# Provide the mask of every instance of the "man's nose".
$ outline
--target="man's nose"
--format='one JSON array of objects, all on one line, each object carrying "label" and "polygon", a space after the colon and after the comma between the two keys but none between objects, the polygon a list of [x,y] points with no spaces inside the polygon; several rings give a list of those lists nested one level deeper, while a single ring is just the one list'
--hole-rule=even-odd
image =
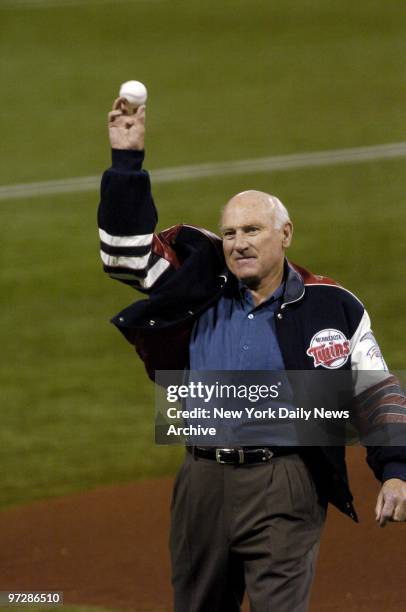
[{"label": "man's nose", "polygon": [[248,243],[247,238],[243,233],[239,233],[237,232],[235,236],[234,245],[234,249],[241,251],[245,250],[248,246]]}]

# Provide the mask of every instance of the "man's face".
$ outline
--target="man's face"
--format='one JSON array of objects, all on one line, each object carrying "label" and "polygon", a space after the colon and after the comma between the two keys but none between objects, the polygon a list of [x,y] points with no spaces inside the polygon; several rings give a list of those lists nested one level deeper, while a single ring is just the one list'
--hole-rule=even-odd
[{"label": "man's face", "polygon": [[223,249],[227,266],[236,277],[249,287],[254,289],[267,283],[271,279],[283,269],[284,255],[284,249],[289,246],[293,229],[290,223],[285,224],[281,229],[275,229],[275,212],[273,203],[264,197],[247,192],[239,195],[232,199],[225,207],[221,221],[221,225],[223,241]]}]

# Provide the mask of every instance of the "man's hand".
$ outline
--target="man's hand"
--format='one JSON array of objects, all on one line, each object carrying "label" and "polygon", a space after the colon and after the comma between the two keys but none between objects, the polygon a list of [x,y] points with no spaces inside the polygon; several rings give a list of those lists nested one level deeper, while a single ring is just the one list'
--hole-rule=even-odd
[{"label": "man's hand", "polygon": [[384,527],[388,521],[401,522],[406,520],[406,482],[396,478],[391,478],[384,482],[379,493],[375,510],[376,514],[376,519],[380,527]]},{"label": "man's hand", "polygon": [[108,125],[111,147],[115,149],[140,150],[144,150],[145,120],[145,105],[140,106],[137,110],[135,114],[128,114],[126,102],[124,98],[117,98],[113,105],[113,109],[108,115]]}]

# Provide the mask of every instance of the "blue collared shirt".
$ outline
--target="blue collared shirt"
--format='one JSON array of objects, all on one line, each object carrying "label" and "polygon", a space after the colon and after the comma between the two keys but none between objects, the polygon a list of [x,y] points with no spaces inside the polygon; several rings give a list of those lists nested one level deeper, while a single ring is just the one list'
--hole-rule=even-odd
[{"label": "blue collared shirt", "polygon": [[[284,282],[279,288],[262,303],[256,306],[250,291],[241,285],[231,292],[226,292],[216,304],[204,313],[196,323],[190,341],[190,371],[283,371],[285,367],[276,334],[275,317],[280,305],[284,291]],[[270,427],[270,421],[263,419],[249,419],[243,412],[243,416],[222,420],[214,419],[203,424],[217,427],[217,441],[233,446],[241,444],[252,446],[265,445],[282,445],[292,432],[288,431],[289,425],[282,428]],[[223,377],[222,382],[232,382],[231,378]],[[273,401],[267,400],[266,406],[273,407]],[[248,403],[248,407],[259,407],[261,402],[252,405]],[[238,407],[231,402],[226,408]],[[243,377],[240,381],[244,380],[248,384],[247,379]],[[207,443],[206,437],[201,443]]]},{"label": "blue collared shirt", "polygon": [[251,292],[241,285],[232,295],[223,295],[218,302],[204,313],[195,324],[190,341],[190,370],[284,370],[285,367],[276,335],[275,322],[275,313],[279,308],[284,290],[284,282],[276,291],[257,307],[254,303]]}]

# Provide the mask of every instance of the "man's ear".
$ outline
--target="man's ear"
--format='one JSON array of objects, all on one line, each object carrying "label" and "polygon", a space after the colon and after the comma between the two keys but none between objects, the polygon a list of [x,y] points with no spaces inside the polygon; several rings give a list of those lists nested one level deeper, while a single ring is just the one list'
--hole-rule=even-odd
[{"label": "man's ear", "polygon": [[283,229],[283,233],[282,244],[283,248],[288,248],[290,245],[292,240],[293,234],[293,227],[292,223],[289,221],[284,224]]}]

